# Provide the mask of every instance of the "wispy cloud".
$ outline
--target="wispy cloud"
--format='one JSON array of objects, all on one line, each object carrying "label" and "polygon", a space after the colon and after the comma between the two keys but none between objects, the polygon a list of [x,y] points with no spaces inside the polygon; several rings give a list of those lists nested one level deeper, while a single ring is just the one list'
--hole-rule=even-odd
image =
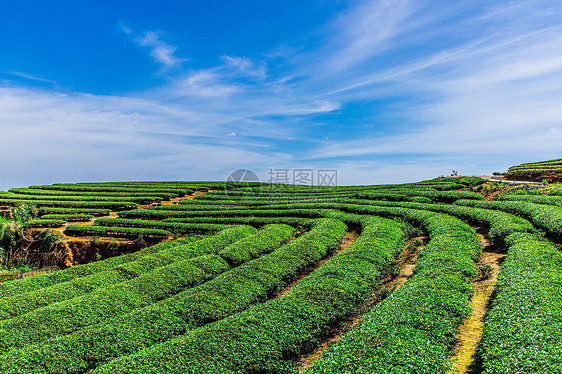
[{"label": "wispy cloud", "polygon": [[187,77],[183,82],[187,90],[198,97],[226,97],[242,91],[241,85],[227,83],[216,71],[210,70],[202,70],[195,72]]},{"label": "wispy cloud", "polygon": [[[284,53],[268,52],[261,62],[238,56],[221,56],[222,65],[189,73],[186,82],[194,93],[201,96],[213,112],[217,112],[240,134],[263,132],[265,127],[252,127],[252,121],[265,120],[270,133],[280,137],[282,127],[289,133],[282,138],[303,139],[298,157],[305,160],[334,128],[315,121],[298,120],[298,116],[336,115],[344,107],[359,108],[357,115],[344,130],[312,156],[316,162],[326,159],[337,160],[379,157],[386,155],[411,154],[421,159],[427,155],[469,154],[476,151],[485,154],[505,154],[517,149],[536,154],[547,149],[553,151],[559,141],[557,126],[552,124],[561,113],[550,106],[557,97],[558,73],[562,68],[561,46],[559,26],[553,21],[541,24],[549,7],[526,2],[485,7],[475,4],[470,7],[438,2],[423,4],[408,1],[390,2],[382,0],[358,2],[357,6],[348,9],[323,28],[326,38],[317,48],[304,51],[297,46],[283,46]],[[401,97],[405,106],[381,107],[384,112],[399,118],[398,123],[391,131],[374,131],[377,124],[358,126],[372,106],[360,108],[360,104],[375,93],[373,105],[380,105],[391,97]],[[378,89],[407,57],[407,63],[383,90]],[[278,59],[295,68],[278,73],[273,62]],[[262,79],[250,85],[238,79],[239,75]],[[326,123],[339,123],[349,117],[343,112]],[[452,34],[453,43],[442,43],[443,33]],[[391,56],[402,56],[390,64],[387,57]],[[425,51],[417,46],[436,44]],[[469,30],[458,34],[458,27]],[[282,119],[267,119],[272,116],[282,116]]]},{"label": "wispy cloud", "polygon": [[156,60],[168,67],[174,66],[186,60],[174,56],[174,54],[177,49],[177,47],[168,44],[161,40],[160,33],[151,31],[147,31],[149,32],[145,32],[143,36],[137,38],[137,42],[142,46],[147,46],[151,48],[151,56]]},{"label": "wispy cloud", "polygon": [[410,28],[415,21],[409,19],[415,8],[415,4],[408,0],[390,1],[385,0],[381,1],[366,1],[342,15],[331,26],[337,35],[326,44],[325,48],[333,50],[330,56],[324,63],[331,70],[345,70],[378,54],[380,55],[394,45],[396,39],[405,31]]},{"label": "wispy cloud", "polygon": [[162,32],[158,31],[147,31],[141,34],[136,34],[133,29],[121,23],[120,24],[122,31],[133,37],[133,40],[141,46],[150,48],[150,54],[153,59],[167,67],[174,67],[189,59],[176,57],[175,53],[178,48],[177,46],[171,45],[162,40]]},{"label": "wispy cloud", "polygon": [[[62,94],[17,88],[0,87],[0,132],[2,136],[0,175],[11,176],[0,181],[0,190],[15,186],[62,181],[125,179],[208,179],[224,180],[229,172],[250,161],[247,154],[234,145],[205,115],[178,105],[169,104],[163,105],[157,101],[135,98],[78,94]],[[267,154],[255,151],[253,147],[248,150],[252,154],[254,167],[266,168],[288,156],[277,153]],[[233,131],[229,136],[238,137]]]},{"label": "wispy cloud", "polygon": [[256,63],[248,58],[247,57],[231,56],[224,55],[220,57],[225,63],[228,66],[232,67],[236,69],[245,76],[250,77],[265,78],[267,75],[267,70],[266,66],[264,62]]},{"label": "wispy cloud", "polygon": [[48,79],[34,75],[21,72],[13,71],[9,71],[8,74],[14,76],[20,77],[25,79],[39,82],[55,84],[56,83],[54,80]]},{"label": "wispy cloud", "polygon": [[[484,155],[497,160],[520,157],[539,158],[559,155],[562,138],[562,127],[560,123],[562,96],[562,46],[561,27],[547,24],[537,29],[534,24],[521,28],[520,24],[514,25],[506,20],[506,15],[494,8],[490,17],[479,17],[489,20],[501,31],[481,39],[467,38],[464,44],[457,45],[453,48],[434,52],[413,61],[393,85],[387,95],[399,95],[407,99],[401,118],[403,122],[413,124],[388,134],[340,141],[326,146],[315,158],[363,158],[410,154],[421,159],[431,155],[439,155],[444,158],[462,154],[467,161]],[[510,7],[509,17],[521,20],[529,14],[529,7]],[[347,88],[364,90],[360,84]],[[474,23],[470,29],[474,30],[478,25]],[[422,95],[430,99],[421,101]]]},{"label": "wispy cloud", "polygon": [[[175,75],[182,88],[153,66],[163,84],[119,96],[92,95],[0,87],[0,128],[3,142],[0,157],[14,161],[0,165],[0,175],[13,175],[18,167],[27,171],[16,184],[69,180],[69,174],[76,180],[113,179],[222,179],[235,168],[248,167],[258,171],[273,167],[323,167],[340,169],[342,183],[402,182],[440,175],[454,169],[463,172],[482,172],[482,168],[497,168],[528,159],[560,156],[562,137],[562,27],[559,23],[560,12],[555,1],[476,2],[359,0],[341,8],[341,12],[299,39],[271,46],[266,50],[213,51],[214,56],[206,56],[207,66],[190,66],[177,54],[185,46],[175,45],[164,31],[138,32],[121,24],[123,32]],[[343,130],[311,156],[312,151],[344,123]],[[187,96],[192,95],[222,126],[218,125]],[[255,160],[250,159],[234,142],[240,142]],[[38,155],[50,163],[37,164]],[[379,89],[391,75],[393,79]]]}]

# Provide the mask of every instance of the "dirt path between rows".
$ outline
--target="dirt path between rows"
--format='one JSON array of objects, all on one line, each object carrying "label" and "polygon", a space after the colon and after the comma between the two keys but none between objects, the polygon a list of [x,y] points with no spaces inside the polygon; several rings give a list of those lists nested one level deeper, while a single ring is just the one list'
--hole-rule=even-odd
[{"label": "dirt path between rows", "polygon": [[[95,217],[87,221],[67,222],[64,226],[48,229],[61,235],[64,240],[57,244],[57,249],[60,253],[56,256],[57,260],[58,266],[67,267],[80,263],[84,263],[93,261],[97,258],[96,254],[102,251],[104,256],[111,257],[120,254],[123,250],[128,252],[142,249],[149,245],[157,244],[155,242],[134,240],[125,238],[103,237],[96,238],[94,242],[92,236],[69,236],[65,234],[66,226],[70,224],[74,225],[89,226],[93,226],[98,218],[119,218],[119,211],[112,211],[108,215]],[[192,195],[177,197],[169,200],[151,204],[141,205],[140,208],[147,209],[159,205],[170,205],[177,204],[184,200],[190,200],[197,196],[201,196],[207,192],[197,191]],[[28,234],[28,242],[34,242],[33,237],[41,231],[46,229],[31,229]],[[109,250],[110,247],[119,249]],[[29,252],[26,256],[30,256]]]},{"label": "dirt path between rows", "polygon": [[301,356],[297,362],[297,368],[298,372],[303,372],[317,361],[330,346],[339,341],[345,333],[359,324],[368,310],[382,301],[389,293],[398,289],[412,276],[419,252],[428,240],[425,235],[409,239],[403,250],[393,266],[396,270],[396,274],[382,279],[367,301],[362,305],[358,312],[351,316],[341,324],[336,326],[326,341],[309,354]]},{"label": "dirt path between rows", "polygon": [[457,342],[454,349],[454,355],[452,356],[453,366],[449,374],[463,374],[474,373],[473,368],[476,358],[476,352],[483,335],[485,317],[489,309],[492,297],[498,278],[501,263],[507,254],[502,254],[491,252],[489,250],[490,245],[487,239],[478,234],[483,246],[482,253],[478,263],[479,268],[483,266],[488,267],[489,272],[488,276],[479,276],[474,283],[474,294],[470,303],[472,314],[458,327],[456,337]]},{"label": "dirt path between rows", "polygon": [[[167,201],[162,201],[158,204],[162,206],[173,205],[178,203],[184,200],[190,200],[198,196],[204,195],[207,192],[199,191],[195,191],[193,195],[186,196],[173,198]],[[85,226],[90,226],[94,225],[96,219],[103,218],[119,218],[119,211],[112,211],[107,215],[93,218],[88,221],[71,222],[70,224],[80,225]],[[88,241],[91,239],[88,237],[70,237],[65,235],[64,233],[66,226],[70,223],[68,223],[61,227],[52,229],[53,230],[59,232],[62,236],[68,240],[79,241]],[[152,207],[157,206],[157,204],[149,204],[145,205],[141,205],[140,208],[144,209],[148,209]],[[124,241],[130,241],[129,239]]]},{"label": "dirt path between rows", "polygon": [[281,291],[276,294],[273,299],[279,298],[291,292],[294,287],[307,276],[311,273],[319,268],[323,265],[328,261],[339,253],[347,249],[359,236],[359,231],[348,231],[342,239],[338,249],[327,256],[319,262],[313,266],[308,267],[301,272],[298,276]]}]

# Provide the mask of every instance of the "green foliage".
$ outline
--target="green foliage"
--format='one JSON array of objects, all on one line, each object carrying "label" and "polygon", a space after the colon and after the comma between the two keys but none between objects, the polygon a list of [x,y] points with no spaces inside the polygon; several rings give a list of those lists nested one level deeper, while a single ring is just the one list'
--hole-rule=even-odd
[{"label": "green foliage", "polygon": [[47,214],[41,216],[41,219],[55,220],[72,221],[74,222],[79,221],[88,221],[94,218],[94,216],[89,214]]},{"label": "green foliage", "polygon": [[532,222],[534,226],[544,230],[555,238],[562,239],[562,207],[531,203],[524,201],[478,201],[461,200],[456,203],[462,205],[490,209],[495,209],[515,214],[527,219]]},{"label": "green foliage", "polygon": [[67,208],[47,207],[43,207],[38,210],[39,215],[54,214],[71,215],[75,215],[86,214],[96,216],[103,216],[107,215],[111,213],[111,209],[106,209],[84,208]]},{"label": "green foliage", "polygon": [[0,217],[0,267],[5,269],[9,269],[13,267],[12,260],[12,254],[16,247],[17,241],[21,238],[22,234],[22,229],[21,225],[18,221],[10,220]]},{"label": "green foliage", "polygon": [[[443,191],[420,189],[405,189],[403,190],[397,190],[401,194],[412,198],[416,197],[417,198],[424,197],[432,201],[450,203],[460,199],[468,199],[483,200],[483,196],[477,193],[468,191]],[[392,196],[392,192],[386,195],[379,192],[373,193],[367,192],[358,194],[358,198],[378,200],[384,200],[380,197],[385,197]],[[421,202],[428,202],[424,198]],[[403,199],[395,199],[399,201]]]},{"label": "green foliage", "polygon": [[7,220],[1,217],[0,218],[0,248],[5,251],[12,249],[15,245],[17,238],[18,230],[20,229],[20,225],[13,221]]},{"label": "green foliage", "polygon": [[118,218],[120,219],[108,218],[100,218],[95,221],[95,226],[114,227],[148,228],[151,229],[160,229],[170,231],[176,231],[181,234],[190,233],[203,233],[211,231],[221,231],[229,226],[222,224],[187,223],[181,222],[159,222],[130,219]]},{"label": "green foliage", "polygon": [[122,237],[135,239],[142,236],[165,239],[173,235],[168,230],[132,227],[117,227],[95,226],[69,225],[65,229],[65,234],[71,236],[101,236]]},{"label": "green foliage", "polygon": [[508,257],[502,265],[496,290],[496,297],[492,307],[485,321],[485,328],[481,352],[483,366],[485,374],[544,373],[554,374],[562,372],[562,309],[562,292],[562,255],[551,243],[536,235],[516,233],[505,240],[510,243]]},{"label": "green foliage", "polygon": [[116,210],[124,210],[138,208],[139,204],[131,202],[98,201],[78,201],[56,200],[30,200],[10,199],[0,198],[0,205],[16,206],[16,207],[22,204],[32,204],[40,208],[49,207],[79,208],[96,208]]},{"label": "green foliage", "polygon": [[[21,370],[21,357],[36,357],[37,361],[25,359],[29,366],[37,370],[37,365],[47,367],[49,372],[67,372],[71,370],[79,371],[113,357],[140,349],[152,344],[183,333],[188,330],[239,312],[260,301],[269,294],[275,293],[282,285],[288,282],[302,270],[322,257],[336,246],[345,232],[345,225],[335,219],[322,219],[315,223],[310,232],[264,256],[237,267],[197,287],[104,323],[37,346],[30,346],[18,351],[12,351],[4,356],[9,360],[0,365],[0,370],[5,373]],[[259,233],[255,238],[274,235],[270,228]],[[261,245],[260,240],[254,240],[255,250]],[[56,358],[48,353],[50,350],[59,352]]]},{"label": "green foliage", "polygon": [[113,202],[125,202],[143,204],[149,204],[163,200],[160,196],[101,196],[97,194],[79,195],[61,195],[29,194],[7,193],[0,196],[4,199],[9,199],[25,201],[29,200],[38,201],[44,200],[55,201],[90,201]]},{"label": "green foliage", "polygon": [[[414,209],[424,211],[440,212],[455,216],[472,224],[484,226],[488,231],[488,237],[495,246],[504,247],[503,239],[513,232],[533,232],[537,231],[533,227],[527,220],[505,212],[486,209],[482,209],[488,202],[484,201],[482,202],[470,200],[460,200],[458,205],[434,204],[429,204],[402,202],[368,201],[356,201],[355,204],[362,203],[366,206],[374,205],[374,207],[369,209],[375,209],[380,212],[383,209],[394,209],[395,213],[407,217],[404,213]],[[481,208],[475,208],[461,205],[469,204],[475,206],[483,207]],[[408,213],[408,217],[415,217],[412,213]],[[356,212],[359,209],[355,208]]]},{"label": "green foliage", "polygon": [[62,283],[90,275],[134,261],[143,257],[160,251],[169,250],[175,247],[188,243],[197,238],[183,238],[177,241],[162,243],[130,254],[126,254],[110,258],[103,261],[73,266],[67,269],[36,276],[24,279],[19,279],[4,283],[0,283],[0,298],[5,299],[43,288]]},{"label": "green foliage", "polygon": [[295,230],[292,226],[277,224],[271,224],[263,227],[259,234],[254,236],[243,239],[227,247],[223,250],[219,252],[220,256],[233,266],[237,266],[270,251],[287,242],[290,240]]},{"label": "green foliage", "polygon": [[192,373],[259,372],[278,372],[291,365],[285,360],[318,341],[322,333],[330,324],[341,320],[354,311],[370,293],[376,282],[385,274],[403,245],[404,237],[399,225],[379,218],[365,220],[364,233],[348,249],[329,260],[325,265],[302,280],[285,296],[253,307],[245,311],[188,333],[161,345],[156,345],[137,354],[120,358],[94,371],[101,373],[117,372]]},{"label": "green foliage", "polygon": [[[484,230],[495,248],[510,250],[500,274],[496,300],[486,322],[485,340],[480,353],[486,373],[560,372],[560,340],[562,300],[558,296],[561,264],[554,244],[542,238],[540,228],[556,241],[562,233],[561,206],[556,185],[541,190],[528,187],[511,188],[495,202],[483,202],[483,196],[472,191],[498,188],[480,178],[454,177],[397,185],[331,187],[281,186],[266,188],[257,184],[209,182],[126,182],[61,184],[15,189],[0,194],[0,204],[37,203],[41,221],[20,208],[17,221],[1,219],[0,240],[15,245],[25,224],[86,220],[121,208],[120,218],[100,218],[91,226],[70,225],[67,233],[91,236],[94,242],[101,236],[170,238],[186,234],[190,236],[131,253],[30,278],[0,283],[0,373],[107,373],[287,373],[295,371],[294,359],[319,346],[334,327],[350,318],[375,293],[382,302],[368,311],[360,325],[349,330],[308,372],[337,373],[441,373],[450,370],[449,359],[458,325],[468,314],[473,281],[478,274],[482,279],[492,274],[489,265],[475,265],[481,246],[469,224]],[[430,240],[419,253],[413,276],[399,289],[378,288],[380,278],[398,272],[392,264],[404,245],[405,231],[411,237],[427,234]],[[316,269],[318,262],[337,249],[346,230],[360,232],[360,236],[347,248]],[[207,189],[220,189],[174,205],[153,206],[165,200]],[[45,230],[43,239],[46,249],[57,240]],[[219,233],[194,242],[193,233],[215,233]],[[138,202],[154,203],[149,209],[138,209]],[[293,289],[284,289],[296,279]]]},{"label": "green foliage", "polygon": [[525,180],[546,180],[546,178],[556,177],[559,178],[562,173],[562,163],[560,159],[556,159],[554,160],[550,160],[532,163],[526,163],[510,167],[506,175],[506,179]]},{"label": "green foliage", "polygon": [[49,252],[53,250],[56,244],[64,239],[62,235],[56,232],[49,230],[44,230],[37,235],[35,239],[39,241],[43,252]]},{"label": "green foliage", "polygon": [[472,294],[471,280],[477,274],[473,261],[479,252],[480,246],[474,232],[459,221],[436,214],[427,221],[431,239],[424,248],[413,275],[400,289],[394,292],[380,304],[368,312],[359,326],[347,333],[325,353],[307,373],[443,373],[447,372],[451,345],[454,339],[456,326],[470,313],[469,300]]},{"label": "green foliage", "polygon": [[58,219],[34,219],[29,221],[25,224],[25,228],[50,228],[61,227],[65,225],[66,221]]},{"label": "green foliage", "polygon": [[[22,202],[18,202],[15,206],[11,208],[6,219],[18,222],[21,224],[24,224],[34,219],[37,215],[37,208],[34,204],[30,203]],[[2,195],[1,194],[2,198],[6,195]]]},{"label": "green foliage", "polygon": [[[75,282],[77,288],[48,290],[42,292],[47,300],[51,295],[56,299],[69,299],[61,303],[53,303],[29,313],[0,322],[0,350],[4,351],[43,340],[49,337],[67,334],[77,329],[101,322],[107,319],[156,302],[171,296],[218,274],[228,269],[229,265],[215,254],[227,245],[252,233],[256,230],[247,226],[228,230],[224,233],[181,247],[175,247],[168,253],[160,253],[122,265],[108,274],[94,276],[95,281],[91,283],[86,279]],[[35,309],[44,302],[34,297],[30,299],[23,298],[14,300],[15,304]],[[26,306],[29,302],[33,303],[32,307]],[[77,294],[84,294],[76,298]],[[125,272],[125,281],[122,277]]]},{"label": "green foliage", "polygon": [[421,196],[415,196],[411,198],[410,197],[410,201],[420,203],[430,203],[432,202],[430,198],[429,197]]}]

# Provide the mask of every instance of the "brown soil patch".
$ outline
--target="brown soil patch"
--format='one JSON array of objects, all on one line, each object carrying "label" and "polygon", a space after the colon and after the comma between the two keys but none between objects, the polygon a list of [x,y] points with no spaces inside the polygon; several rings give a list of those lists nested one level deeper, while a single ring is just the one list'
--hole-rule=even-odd
[{"label": "brown soil patch", "polygon": [[297,362],[297,368],[298,372],[302,372],[314,364],[331,345],[339,341],[344,333],[355,327],[362,321],[363,317],[368,310],[383,300],[388,291],[392,292],[400,287],[412,276],[419,252],[423,248],[424,244],[416,246],[414,243],[419,240],[423,243],[427,242],[428,238],[424,236],[409,239],[403,250],[393,266],[396,270],[396,274],[383,279],[372,293],[370,297],[361,307],[358,312],[351,316],[345,321],[334,328],[332,332],[328,334],[328,339],[313,351],[306,355],[301,356]]},{"label": "brown soil patch", "polygon": [[[96,261],[100,257],[103,259],[126,253],[133,252],[154,244],[162,240],[151,241],[145,240],[132,240],[120,238],[105,237],[101,237],[93,241],[91,237],[72,237],[64,234],[65,227],[51,229],[61,234],[64,238],[68,248],[64,259],[58,266],[65,267]],[[176,204],[184,200],[189,200],[206,193],[202,191],[197,191],[192,195],[174,198],[167,201],[160,202],[159,205],[169,205]],[[96,217],[92,220],[72,223],[77,225],[90,226],[94,225],[96,219],[101,218],[119,218],[118,212],[114,211],[103,217]],[[141,208],[148,209],[157,204],[150,204],[148,205],[141,205]]]},{"label": "brown soil patch", "polygon": [[190,200],[198,196],[200,196],[205,194],[208,192],[202,191],[195,191],[193,195],[190,195],[182,197],[174,198],[170,200],[161,202],[160,205],[171,205],[179,203],[181,201],[186,200]]},{"label": "brown soil patch", "polygon": [[[107,237],[101,237],[94,240],[90,237],[79,237],[67,236],[64,232],[68,224],[87,226],[92,226],[97,218],[119,218],[119,212],[114,211],[103,217],[96,217],[88,221],[70,222],[61,227],[28,229],[24,232],[24,237],[20,242],[14,258],[24,258],[30,263],[41,268],[49,269],[58,268],[66,268],[75,265],[87,263],[119,255],[125,253],[133,252],[157,243],[163,240],[135,240]],[[56,244],[53,250],[46,253],[41,247],[40,243],[33,238],[43,230],[51,230],[61,235],[64,240]],[[141,208],[148,209],[156,205],[172,205],[184,200],[190,200],[197,196],[205,195],[206,191],[195,191],[193,195],[179,197],[156,204],[141,205]],[[41,270],[35,273],[40,274]]]},{"label": "brown soil patch", "polygon": [[281,291],[276,294],[273,299],[279,298],[291,292],[292,289],[303,279],[308,275],[319,268],[323,265],[333,257],[339,253],[347,249],[359,236],[359,232],[355,231],[348,231],[342,240],[338,249],[327,256],[319,262],[313,266],[308,267],[301,272],[298,276]]},{"label": "brown soil patch", "polygon": [[151,207],[158,206],[162,206],[173,205],[177,204],[182,201],[187,200],[191,200],[196,197],[199,196],[203,195],[207,193],[206,191],[195,191],[193,195],[189,195],[181,197],[172,198],[172,199],[166,201],[162,201],[158,203],[147,204],[145,205],[140,205],[141,210],[142,209],[150,209]]},{"label": "brown soil patch", "polygon": [[506,254],[500,254],[487,251],[489,244],[488,240],[481,235],[479,236],[483,244],[483,250],[478,265],[486,265],[490,266],[492,270],[490,276],[484,279],[480,277],[475,280],[474,285],[474,294],[470,303],[472,310],[472,314],[458,327],[456,337],[456,344],[454,348],[454,355],[452,356],[453,368],[449,373],[461,374],[470,373],[476,358],[476,350],[482,338],[484,326],[484,319],[489,309],[491,300],[498,278],[497,278],[502,260],[506,257]]},{"label": "brown soil patch", "polygon": [[[102,237],[98,238],[94,241],[91,237],[77,237],[67,236],[64,232],[66,228],[67,224],[61,227],[47,229],[60,234],[65,240],[56,244],[54,249],[49,253],[45,253],[38,242],[33,238],[42,231],[48,230],[44,228],[27,229],[16,253],[14,258],[25,258],[29,262],[39,267],[48,267],[49,269],[53,267],[66,268],[74,265],[92,262],[98,260],[99,258],[103,259],[126,253],[133,252],[162,241],[163,240],[132,240],[120,238],[106,237]],[[174,198],[168,201],[162,201],[158,205],[169,205],[176,204],[184,200],[189,200],[206,193],[202,191],[197,191],[192,195]],[[96,217],[88,221],[69,222],[68,224],[88,226],[94,225],[96,219],[101,218],[119,218],[117,210],[102,217]],[[157,204],[151,204],[140,206],[147,209]]]},{"label": "brown soil patch", "polygon": [[484,200],[490,201],[495,199],[497,195],[507,192],[526,188],[526,185],[518,185],[516,186],[505,183],[499,183],[496,181],[490,181],[472,188],[472,191],[477,192],[484,196]]},{"label": "brown soil patch", "polygon": [[99,259],[104,259],[127,253],[134,252],[142,249],[152,244],[142,239],[130,240],[118,240],[114,238],[99,238],[95,242],[90,239],[86,240],[70,240],[66,242],[70,252],[69,256],[73,263],[69,266],[87,263],[95,261]]},{"label": "brown soil patch", "polygon": [[40,241],[33,239],[35,235],[44,229],[28,229],[24,231],[24,237],[18,240],[17,247],[18,249],[12,254],[12,260],[16,261],[20,259],[24,260],[28,263],[38,268],[63,268],[71,265],[71,254],[67,244],[65,241],[60,241],[54,244],[53,248],[48,253],[43,249]]}]

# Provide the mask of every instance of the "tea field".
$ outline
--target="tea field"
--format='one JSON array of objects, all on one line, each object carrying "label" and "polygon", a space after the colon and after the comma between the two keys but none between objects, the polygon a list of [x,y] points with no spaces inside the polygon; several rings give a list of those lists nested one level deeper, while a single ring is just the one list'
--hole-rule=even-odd
[{"label": "tea field", "polygon": [[4,215],[0,240],[4,258],[18,250],[18,243],[53,235],[58,242],[87,242],[91,247],[99,240],[144,241],[143,248],[74,262],[72,266],[30,277],[0,282],[0,373],[410,373],[562,373],[562,256],[559,252],[562,235],[562,188],[530,186],[504,188],[492,201],[486,191],[496,185],[478,177],[451,177],[406,184],[362,186],[321,187],[227,182],[126,182],[59,184],[12,189],[0,194]]}]

